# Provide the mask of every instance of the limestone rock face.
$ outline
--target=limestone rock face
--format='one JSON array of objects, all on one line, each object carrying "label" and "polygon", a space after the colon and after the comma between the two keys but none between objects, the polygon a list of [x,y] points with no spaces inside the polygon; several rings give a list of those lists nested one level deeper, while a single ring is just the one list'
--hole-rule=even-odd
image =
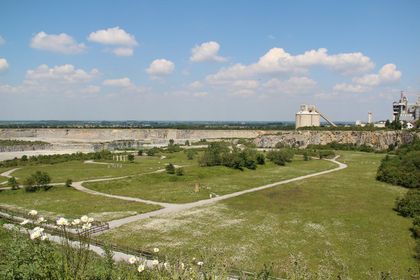
[{"label": "limestone rock face", "polygon": [[0,129],[0,139],[34,140],[44,141],[52,144],[54,148],[58,147],[60,148],[64,147],[93,148],[93,150],[124,148],[135,148],[144,143],[157,144],[167,144],[169,139],[173,139],[176,143],[184,143],[187,139],[191,142],[203,139],[213,140],[226,139],[243,138],[254,139],[254,143],[261,148],[275,147],[276,143],[280,142],[293,147],[300,147],[304,148],[310,144],[327,144],[335,141],[339,143],[349,143],[359,145],[367,145],[379,150],[387,149],[391,145],[398,145],[410,143],[416,135],[420,137],[420,132],[396,131],[284,131],[260,130],[225,130],[153,129],[95,129],[91,128],[83,129],[47,129],[35,128],[33,129]]},{"label": "limestone rock face", "polygon": [[254,139],[254,143],[261,148],[267,148],[274,147],[279,142],[283,143],[288,146],[295,147],[304,148],[311,144],[324,145],[335,141],[339,143],[346,144],[366,145],[378,150],[382,150],[386,149],[391,145],[400,146],[398,145],[411,143],[416,135],[420,138],[420,133],[401,131],[283,131],[273,135],[263,135]]}]

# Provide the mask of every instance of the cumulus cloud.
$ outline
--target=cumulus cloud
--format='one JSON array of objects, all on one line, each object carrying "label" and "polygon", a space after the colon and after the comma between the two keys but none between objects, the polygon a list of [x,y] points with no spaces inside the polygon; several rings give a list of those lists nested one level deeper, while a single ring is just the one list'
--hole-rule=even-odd
[{"label": "cumulus cloud", "polygon": [[4,58],[0,58],[0,71],[4,71],[4,70],[8,69],[9,65],[6,59]]},{"label": "cumulus cloud", "polygon": [[196,45],[191,51],[191,55],[190,60],[194,62],[213,61],[222,62],[227,60],[223,57],[218,55],[218,54],[220,47],[219,43],[218,43],[214,41],[210,41],[208,42],[203,43],[200,45]]},{"label": "cumulus cloud", "polygon": [[6,43],[5,39],[0,35],[0,45],[2,45]]},{"label": "cumulus cloud", "polygon": [[247,77],[253,77],[263,75],[268,75],[286,73],[306,73],[310,67],[317,66],[322,66],[342,74],[347,75],[367,72],[372,69],[374,65],[370,58],[359,52],[351,53],[342,53],[333,55],[329,55],[327,49],[323,48],[307,51],[302,54],[296,55],[291,55],[281,48],[272,48],[255,63],[250,65],[236,64],[227,68],[222,69],[216,73],[207,77],[208,80],[239,79]]},{"label": "cumulus cloud", "polygon": [[348,92],[359,93],[366,92],[370,90],[374,87],[395,83],[400,81],[402,74],[397,68],[395,64],[385,64],[378,72],[378,74],[367,74],[360,77],[356,77],[352,79],[352,83],[341,83],[334,86],[334,91]]},{"label": "cumulus cloud", "polygon": [[263,84],[263,89],[268,92],[280,94],[284,93],[289,94],[296,94],[307,93],[314,89],[317,84],[317,82],[307,77],[292,77],[286,80],[280,80],[276,78],[271,79]]},{"label": "cumulus cloud", "polygon": [[96,68],[89,71],[83,69],[79,69],[72,65],[67,64],[50,67],[46,64],[42,64],[35,68],[27,70],[25,78],[21,84],[15,86],[5,85],[0,86],[0,93],[11,94],[39,94],[41,95],[56,94],[71,96],[77,96],[78,94],[99,92],[100,89],[96,86],[90,85],[91,82],[98,77],[100,73]]},{"label": "cumulus cloud", "polygon": [[175,67],[175,64],[172,62],[168,60],[164,59],[155,59],[146,70],[147,73],[153,76],[155,76],[168,75],[172,73]]},{"label": "cumulus cloud", "polygon": [[112,28],[98,30],[89,34],[88,39],[89,41],[105,45],[119,46],[111,51],[114,55],[119,56],[132,56],[134,51],[133,52],[133,48],[137,46],[138,42],[136,41],[135,36],[129,33],[117,26]]},{"label": "cumulus cloud", "polygon": [[99,74],[99,72],[96,68],[88,72],[82,69],[76,69],[73,65],[69,64],[51,67],[45,64],[42,64],[35,69],[27,70],[25,83],[36,83],[44,81],[54,81],[60,83],[80,83],[87,82],[91,80]]},{"label": "cumulus cloud", "polygon": [[117,56],[132,56],[133,54],[133,49],[131,48],[117,48],[113,50],[112,49],[112,53],[116,55]]},{"label": "cumulus cloud", "polygon": [[109,45],[114,45],[129,46],[133,47],[138,45],[138,44],[134,36],[128,33],[123,29],[117,26],[117,27],[110,28],[106,29],[98,30],[89,34],[88,39],[90,41],[102,44]]},{"label": "cumulus cloud", "polygon": [[375,86],[383,84],[387,84],[397,82],[399,81],[402,75],[402,73],[401,72],[397,70],[397,68],[395,64],[386,64],[379,70],[378,74],[373,74],[365,75],[361,77],[357,77],[353,79],[353,82],[359,84],[369,86]]},{"label": "cumulus cloud", "polygon": [[42,31],[38,33],[32,38],[30,46],[36,49],[49,51],[61,53],[66,54],[77,54],[85,51],[86,47],[83,43],[78,43],[70,36],[65,33],[57,34],[59,35],[53,34],[48,34]]},{"label": "cumulus cloud", "polygon": [[129,87],[133,85],[130,79],[126,77],[118,79],[111,79],[105,80],[103,81],[103,85],[109,86],[124,87]]},{"label": "cumulus cloud", "polygon": [[338,83],[340,84],[336,84],[333,88],[334,91],[344,92],[357,93],[361,93],[366,92],[369,88],[365,86],[359,85],[350,84],[346,83]]},{"label": "cumulus cloud", "polygon": [[195,81],[191,83],[188,86],[188,88],[194,90],[199,89],[203,87],[203,83],[199,81]]}]

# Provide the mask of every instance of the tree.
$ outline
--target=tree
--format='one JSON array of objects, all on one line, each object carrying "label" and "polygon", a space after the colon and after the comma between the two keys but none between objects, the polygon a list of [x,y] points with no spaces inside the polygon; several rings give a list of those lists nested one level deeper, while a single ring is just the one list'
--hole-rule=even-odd
[{"label": "tree", "polygon": [[194,150],[190,149],[186,149],[185,152],[187,156],[188,161],[189,160],[192,160],[194,157],[196,153]]},{"label": "tree", "polygon": [[256,158],[257,164],[262,165],[266,164],[265,163],[265,157],[263,153],[258,153],[256,156]]},{"label": "tree", "polygon": [[13,190],[17,190],[19,187],[19,185],[15,177],[11,177],[8,179],[8,183],[7,183],[9,187]]},{"label": "tree", "polygon": [[21,161],[26,161],[24,162],[28,161],[28,159],[27,155],[23,155],[21,158]]},{"label": "tree", "polygon": [[175,166],[171,163],[170,163],[166,165],[165,168],[165,169],[168,174],[175,174]]},{"label": "tree", "polygon": [[189,140],[186,140],[184,145],[186,146],[190,146],[190,144]]},{"label": "tree", "polygon": [[72,180],[71,179],[67,179],[65,183],[65,186],[68,187],[72,187]]},{"label": "tree", "polygon": [[40,171],[36,171],[35,174],[31,175],[33,176],[37,186],[46,190],[50,189],[49,183],[51,182],[51,179],[49,175],[45,172]]},{"label": "tree", "polygon": [[268,152],[267,157],[269,160],[278,165],[280,165],[282,166],[286,164],[286,162],[291,162],[294,155],[293,151],[290,149],[284,148],[282,149]]},{"label": "tree", "polygon": [[35,180],[33,176],[29,176],[31,177],[26,178],[24,182],[24,188],[26,192],[34,192],[38,190]]},{"label": "tree", "polygon": [[138,150],[138,154],[137,152],[138,156],[142,156],[143,154],[143,150]]},{"label": "tree", "polygon": [[131,162],[133,162],[135,157],[134,156],[133,154],[129,154],[128,156],[128,160]]}]

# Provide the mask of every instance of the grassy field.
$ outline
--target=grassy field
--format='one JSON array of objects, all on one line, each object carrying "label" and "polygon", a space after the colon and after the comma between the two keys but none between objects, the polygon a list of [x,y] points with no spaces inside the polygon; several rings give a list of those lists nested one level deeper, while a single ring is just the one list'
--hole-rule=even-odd
[{"label": "grassy field", "polygon": [[[102,192],[141,198],[157,201],[177,203],[182,203],[200,200],[208,198],[210,194],[214,194],[221,195],[255,187],[262,185],[311,173],[331,168],[337,165],[330,162],[317,160],[303,161],[302,156],[296,156],[293,162],[284,166],[278,166],[269,162],[264,165],[260,166],[255,170],[246,169],[242,171],[222,166],[208,167],[199,167],[196,160],[190,162],[192,166],[184,167],[185,175],[181,176],[171,175],[166,173],[152,174],[105,182],[89,183],[83,184],[88,188]],[[200,192],[195,192],[195,184],[199,184],[200,188]]]},{"label": "grassy field", "polygon": [[[0,168],[0,173],[6,172],[7,171],[11,169],[14,169],[12,168]],[[8,180],[8,178],[1,176],[0,177],[0,183],[4,182]]]},{"label": "grassy field", "polygon": [[[106,165],[102,164],[98,164],[84,163],[80,161],[73,161],[61,163],[27,166],[14,172],[13,175],[19,178],[25,178],[38,171],[44,171],[48,173],[52,179],[52,182],[64,182],[69,178],[76,181],[99,178],[114,177],[139,174],[164,168],[170,161],[180,165],[186,164],[188,161],[184,153],[180,152],[179,153],[165,154],[166,158],[161,160],[159,156],[149,157],[145,156],[141,157],[137,157],[133,163],[122,163],[122,168],[110,168]],[[112,163],[112,161],[108,161],[108,163]]]},{"label": "grassy field", "polygon": [[132,202],[92,195],[77,191],[72,188],[60,187],[54,187],[47,191],[40,190],[34,193],[29,193],[22,190],[10,191],[0,191],[0,205],[13,209],[26,209],[24,210],[36,209],[43,215],[50,217],[64,216],[70,218],[75,218],[85,214],[93,216],[98,220],[106,221],[146,212],[158,209],[158,206],[135,202]]},{"label": "grassy field", "polygon": [[129,224],[101,235],[102,239],[136,248],[150,249],[159,246],[163,255],[197,257],[208,252],[217,252],[235,263],[237,267],[247,270],[258,270],[265,264],[273,263],[275,267],[281,266],[290,259],[290,254],[300,254],[310,268],[315,269],[322,265],[331,270],[344,270],[354,279],[374,279],[368,271],[393,271],[400,275],[399,279],[408,278],[407,270],[411,267],[418,269],[418,264],[413,258],[414,241],[410,235],[411,221],[398,215],[392,210],[395,198],[403,193],[404,189],[376,181],[375,176],[376,170],[383,155],[354,152],[344,152],[342,160],[349,165],[348,169],[234,198],[212,205],[193,209],[179,213],[165,215]]}]

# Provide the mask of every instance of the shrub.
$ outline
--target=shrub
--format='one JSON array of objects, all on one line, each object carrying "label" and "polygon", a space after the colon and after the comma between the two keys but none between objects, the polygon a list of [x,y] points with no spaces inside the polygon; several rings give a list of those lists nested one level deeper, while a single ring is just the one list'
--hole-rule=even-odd
[{"label": "shrub", "polygon": [[142,156],[143,154],[143,150],[138,150],[138,153],[137,151],[138,156]]},{"label": "shrub", "polygon": [[335,156],[335,152],[332,150],[319,150],[318,153],[318,155],[320,159],[327,158],[333,158]]},{"label": "shrub", "polygon": [[265,157],[263,153],[257,153],[256,158],[256,160],[257,164],[262,165],[266,164],[265,163]]},{"label": "shrub", "polygon": [[283,148],[284,149],[269,151],[267,154],[267,158],[274,163],[278,165],[284,166],[286,163],[287,162],[291,162],[294,155],[294,153],[291,149]]},{"label": "shrub", "polygon": [[149,156],[153,156],[160,152],[159,148],[155,147],[154,147],[152,148],[148,150],[147,150],[146,154]]},{"label": "shrub", "polygon": [[188,160],[190,160],[194,159],[194,157],[196,153],[197,152],[192,149],[186,149],[185,152]]},{"label": "shrub", "polygon": [[7,185],[13,190],[17,190],[19,187],[19,185],[15,177],[10,177],[8,180]]},{"label": "shrub", "polygon": [[182,176],[186,173],[184,173],[184,169],[180,167],[181,168],[176,168],[176,172],[175,172],[177,176]]},{"label": "shrub", "polygon": [[170,163],[166,165],[165,168],[165,169],[168,174],[175,174],[175,166],[171,163]]},{"label": "shrub", "polygon": [[403,216],[406,217],[415,217],[419,216],[420,218],[420,189],[410,189],[405,195],[405,196],[396,200],[395,209],[397,211]]},{"label": "shrub", "polygon": [[25,191],[30,192],[34,192],[38,190],[39,188],[43,188],[46,191],[53,187],[48,184],[52,181],[49,175],[45,172],[40,171],[36,171],[36,172],[26,179],[24,185]]},{"label": "shrub", "polygon": [[303,154],[304,161],[308,161],[312,158],[309,156],[309,154],[306,150]]},{"label": "shrub", "polygon": [[65,186],[68,187],[72,187],[72,179],[67,179],[65,183]]},{"label": "shrub", "polygon": [[133,154],[129,154],[128,156],[128,160],[131,162],[133,162],[135,157],[134,156]]}]

